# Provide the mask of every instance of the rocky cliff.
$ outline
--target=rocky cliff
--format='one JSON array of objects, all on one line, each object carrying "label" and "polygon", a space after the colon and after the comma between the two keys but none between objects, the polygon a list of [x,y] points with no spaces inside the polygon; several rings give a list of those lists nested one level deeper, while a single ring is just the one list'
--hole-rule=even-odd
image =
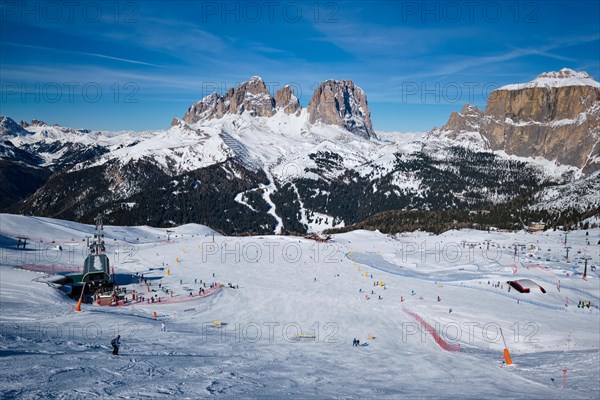
[{"label": "rocky cliff", "polygon": [[236,88],[230,88],[223,97],[215,92],[205,97],[191,106],[183,118],[184,121],[192,124],[197,122],[211,119],[220,118],[226,114],[241,114],[246,112],[254,116],[268,117],[274,115],[275,111],[275,101],[269,92],[263,80],[256,76],[241,84]]},{"label": "rocky cliff", "polygon": [[564,164],[572,165],[582,169],[586,174],[600,169],[600,84],[592,79],[587,73],[564,69],[557,72],[543,73],[531,82],[501,87],[490,94],[484,112],[472,105],[466,105],[460,113],[453,113],[446,125],[431,132],[430,136],[441,136],[460,141],[477,141],[485,147],[494,150],[503,150],[510,154],[528,157],[540,156]]},{"label": "rocky cliff", "polygon": [[294,95],[293,91],[289,85],[287,85],[282,88],[276,92],[275,97],[275,104],[276,108],[281,108],[287,114],[294,114],[298,115],[299,112],[302,108],[297,97]]},{"label": "rocky cliff", "polygon": [[307,108],[309,115],[309,122],[312,123],[320,122],[326,124],[338,125],[364,138],[376,137],[370,118],[370,112],[364,91],[349,80],[338,81],[336,80],[327,80],[319,85],[313,94]]},{"label": "rocky cliff", "polygon": [[[239,115],[246,113],[258,117],[271,117],[280,109],[286,114],[299,116],[302,108],[298,99],[290,86],[286,85],[275,93],[275,97],[272,97],[262,79],[256,76],[235,88],[231,88],[223,95],[212,93],[192,105],[182,119],[189,124],[201,123],[208,120],[221,118],[227,114],[234,114]],[[307,109],[309,124],[320,123],[338,126],[366,139],[376,136],[372,126],[366,95],[362,89],[349,80],[340,81],[329,80],[320,84],[313,94]],[[180,121],[176,118],[172,121],[172,126],[177,125]]]}]

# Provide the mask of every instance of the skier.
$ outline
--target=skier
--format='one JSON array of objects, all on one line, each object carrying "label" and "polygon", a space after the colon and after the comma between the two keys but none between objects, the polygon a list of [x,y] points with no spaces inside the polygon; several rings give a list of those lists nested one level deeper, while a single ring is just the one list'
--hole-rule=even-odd
[{"label": "skier", "polygon": [[449,310],[449,314],[450,313],[453,311],[451,307]]},{"label": "skier", "polygon": [[352,343],[353,347],[355,347],[357,346],[357,339],[355,338],[353,338],[353,345]]},{"label": "skier", "polygon": [[437,296],[437,301],[440,302],[441,301],[441,297],[439,296]]},{"label": "skier", "polygon": [[114,355],[118,355],[118,353],[120,345],[120,335],[119,335],[111,341],[111,344],[113,348],[113,350],[112,354]]},{"label": "skier", "polygon": [[161,331],[166,331],[166,329],[164,321],[162,322],[161,323]]}]

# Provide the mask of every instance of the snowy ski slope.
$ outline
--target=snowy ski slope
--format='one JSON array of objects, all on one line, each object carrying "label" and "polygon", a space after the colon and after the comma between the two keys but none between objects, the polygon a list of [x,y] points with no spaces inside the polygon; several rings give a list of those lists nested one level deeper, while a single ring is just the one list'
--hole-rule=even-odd
[{"label": "snowy ski slope", "polygon": [[[591,271],[590,265],[599,266],[599,229],[569,233],[570,260],[564,261],[563,232],[527,233],[452,231],[436,236],[418,232],[388,236],[377,232],[357,231],[335,236],[329,244],[296,237],[224,237],[199,224],[176,227],[168,244],[164,229],[145,227],[106,227],[107,251],[118,275],[141,273],[152,282],[151,292],[137,283],[129,286],[147,295],[167,296],[157,288],[160,281],[180,302],[113,307],[84,304],[80,313],[73,313],[74,302],[44,281],[45,274],[16,268],[25,264],[77,266],[83,262],[82,246],[75,246],[94,230],[91,226],[51,219],[0,214],[0,398],[206,398],[215,395],[227,398],[473,398],[596,398],[600,391],[600,317],[598,309],[600,294],[598,270]],[[528,277],[548,291],[522,294],[507,290],[506,280]],[[418,315],[449,343],[460,346],[460,352],[444,351],[410,313]],[[204,298],[196,297],[200,280],[225,284],[218,294]],[[110,339],[119,331],[123,344],[120,357],[110,355]],[[498,328],[504,332],[514,365],[502,364],[503,345]],[[30,237],[29,250],[16,250],[16,236]],[[582,279],[582,255],[590,255],[587,280]],[[352,347],[352,338],[369,343],[366,347]],[[579,300],[592,302],[589,309],[576,308]],[[566,386],[563,390],[563,369],[567,369]],[[56,244],[63,244],[63,252],[52,249]],[[513,243],[523,244],[514,255]]]}]

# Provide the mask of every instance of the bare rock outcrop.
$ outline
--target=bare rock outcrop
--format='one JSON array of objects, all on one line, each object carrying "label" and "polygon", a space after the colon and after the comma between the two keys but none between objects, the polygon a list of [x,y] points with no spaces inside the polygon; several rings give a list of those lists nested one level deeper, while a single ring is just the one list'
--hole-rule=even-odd
[{"label": "bare rock outcrop", "polygon": [[275,95],[275,106],[278,110],[280,108],[287,114],[294,114],[298,115],[302,107],[301,106],[298,99],[295,95],[292,89],[289,85],[287,85],[277,91]]},{"label": "bare rock outcrop", "polygon": [[370,118],[370,113],[365,92],[350,80],[336,81],[338,80],[327,80],[319,85],[313,94],[307,108],[310,123],[320,122],[324,124],[337,125],[357,135],[365,138],[376,137]]},{"label": "bare rock outcrop", "polygon": [[211,119],[221,118],[226,114],[241,114],[246,112],[253,116],[269,117],[275,114],[275,101],[269,92],[264,82],[260,77],[254,76],[249,80],[241,84],[236,88],[231,88],[223,95],[213,93],[205,97],[192,105],[182,119],[190,124]]},{"label": "bare rock outcrop", "polygon": [[478,135],[487,148],[494,150],[503,150],[510,154],[527,157],[540,156],[559,163],[576,166],[587,173],[600,170],[600,84],[589,77],[587,73],[564,69],[560,71],[541,74],[532,82],[501,87],[490,94],[484,112],[471,105],[466,105],[460,113],[453,113],[446,125],[431,132],[431,136],[444,136],[454,140],[473,140]]}]

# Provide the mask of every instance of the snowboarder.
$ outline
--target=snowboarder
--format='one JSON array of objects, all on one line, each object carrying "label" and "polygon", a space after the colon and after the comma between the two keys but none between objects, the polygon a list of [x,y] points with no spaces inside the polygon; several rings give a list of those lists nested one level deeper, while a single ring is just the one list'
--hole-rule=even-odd
[{"label": "snowboarder", "polygon": [[451,307],[449,310],[449,313],[453,313],[451,312],[453,311]]},{"label": "snowboarder", "polygon": [[113,348],[113,350],[112,354],[114,355],[118,355],[118,353],[120,345],[120,335],[119,335],[111,341],[111,344]]},{"label": "snowboarder", "polygon": [[440,302],[441,300],[441,298],[438,294],[437,299],[437,301]]}]

